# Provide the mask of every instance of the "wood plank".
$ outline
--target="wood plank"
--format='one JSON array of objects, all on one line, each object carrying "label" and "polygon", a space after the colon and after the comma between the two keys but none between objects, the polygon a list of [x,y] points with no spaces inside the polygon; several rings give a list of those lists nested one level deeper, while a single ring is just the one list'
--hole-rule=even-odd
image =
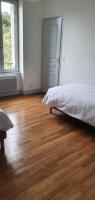
[{"label": "wood plank", "polygon": [[51,200],[94,200],[95,198],[95,132],[95,128],[89,126],[81,122],[71,118],[65,115],[50,115],[48,108],[42,105],[42,95],[36,95],[32,96],[23,96],[6,98],[0,99],[0,108],[4,109],[9,115],[15,125],[14,129],[13,129],[8,132],[8,136],[5,142],[5,155],[0,154],[0,200],[32,200]]}]

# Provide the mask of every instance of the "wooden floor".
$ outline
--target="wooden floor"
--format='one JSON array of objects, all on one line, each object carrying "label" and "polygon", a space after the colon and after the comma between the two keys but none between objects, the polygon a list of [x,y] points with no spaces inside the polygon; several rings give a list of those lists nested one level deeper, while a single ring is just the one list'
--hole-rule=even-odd
[{"label": "wooden floor", "polygon": [[68,117],[64,115],[63,116],[49,115],[49,109],[41,104],[42,98],[41,94],[36,96],[18,97],[7,98],[0,100],[0,107],[7,111],[11,118],[15,126],[12,130],[7,133],[7,138],[5,142],[5,155],[0,154],[0,200],[95,200],[95,129],[88,126],[78,121]]}]

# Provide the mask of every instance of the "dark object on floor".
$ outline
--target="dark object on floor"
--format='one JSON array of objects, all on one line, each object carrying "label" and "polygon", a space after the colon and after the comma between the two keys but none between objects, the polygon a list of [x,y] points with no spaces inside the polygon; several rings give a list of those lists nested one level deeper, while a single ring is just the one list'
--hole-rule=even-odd
[{"label": "dark object on floor", "polygon": [[4,153],[4,140],[6,137],[6,131],[0,131],[0,138],[1,148],[1,152]]}]

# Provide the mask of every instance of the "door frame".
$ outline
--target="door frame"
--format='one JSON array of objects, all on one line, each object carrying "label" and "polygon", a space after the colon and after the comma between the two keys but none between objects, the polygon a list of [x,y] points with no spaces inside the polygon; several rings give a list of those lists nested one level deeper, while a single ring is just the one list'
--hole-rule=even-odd
[{"label": "door frame", "polygon": [[43,68],[43,24],[45,20],[62,19],[61,20],[61,31],[60,46],[60,53],[59,62],[58,77],[58,81],[57,86],[61,85],[60,84],[60,78],[61,70],[62,56],[63,41],[63,37],[64,25],[64,16],[57,16],[55,17],[51,17],[43,18],[42,21],[42,47],[41,62],[41,91],[42,89],[42,76],[43,70],[42,72]]}]

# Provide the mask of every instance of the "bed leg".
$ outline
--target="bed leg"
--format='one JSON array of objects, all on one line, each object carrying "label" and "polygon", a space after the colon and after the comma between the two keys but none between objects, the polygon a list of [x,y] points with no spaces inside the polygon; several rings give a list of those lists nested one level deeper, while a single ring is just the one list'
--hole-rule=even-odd
[{"label": "bed leg", "polygon": [[52,108],[50,108],[50,114],[52,114]]},{"label": "bed leg", "polygon": [[0,129],[0,137],[1,149],[0,148],[1,153],[4,153],[5,148],[4,147],[4,140],[6,137],[6,131],[1,131]]},{"label": "bed leg", "polygon": [[1,152],[4,153],[4,139],[1,139]]}]

